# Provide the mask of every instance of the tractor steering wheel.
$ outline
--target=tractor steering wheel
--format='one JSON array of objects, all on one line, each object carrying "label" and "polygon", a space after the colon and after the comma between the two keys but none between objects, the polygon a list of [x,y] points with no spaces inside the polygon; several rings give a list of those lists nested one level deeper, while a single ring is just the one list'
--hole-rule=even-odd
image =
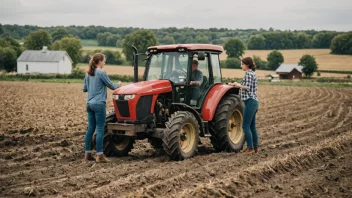
[{"label": "tractor steering wheel", "polygon": [[181,81],[180,82],[180,77],[186,77],[184,78],[185,80],[187,76],[187,72],[182,69],[177,69],[173,71],[169,79],[170,80],[175,83],[180,83]]}]

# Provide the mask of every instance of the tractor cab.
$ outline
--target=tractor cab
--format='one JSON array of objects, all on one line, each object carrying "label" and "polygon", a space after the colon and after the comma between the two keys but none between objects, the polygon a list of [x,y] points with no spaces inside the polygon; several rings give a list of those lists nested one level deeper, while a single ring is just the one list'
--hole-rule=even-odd
[{"label": "tractor cab", "polygon": [[222,47],[209,45],[170,45],[172,46],[157,46],[148,48],[148,57],[145,72],[143,77],[144,81],[159,80],[169,80],[172,85],[172,98],[174,103],[183,103],[193,107],[200,108],[205,95],[211,86],[217,83],[221,83],[221,72],[219,62],[219,55],[222,51]]}]

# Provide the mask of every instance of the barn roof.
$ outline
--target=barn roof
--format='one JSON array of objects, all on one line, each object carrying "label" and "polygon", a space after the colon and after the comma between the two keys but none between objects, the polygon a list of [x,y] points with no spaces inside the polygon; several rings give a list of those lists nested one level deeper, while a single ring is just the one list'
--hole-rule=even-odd
[{"label": "barn roof", "polygon": [[66,55],[70,58],[71,62],[72,62],[71,58],[69,56],[66,51],[57,51],[45,50],[47,51],[39,50],[27,50],[23,52],[17,60],[19,62],[58,62]]},{"label": "barn roof", "polygon": [[281,64],[277,70],[275,71],[278,73],[289,73],[293,71],[295,69],[301,73],[302,73],[302,68],[304,67],[296,64]]}]

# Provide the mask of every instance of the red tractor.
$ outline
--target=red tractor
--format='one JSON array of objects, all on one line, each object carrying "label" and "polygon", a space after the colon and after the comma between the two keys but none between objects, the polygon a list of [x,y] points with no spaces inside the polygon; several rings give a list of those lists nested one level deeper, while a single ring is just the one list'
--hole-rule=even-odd
[{"label": "red tractor", "polygon": [[[155,149],[162,149],[174,160],[181,160],[192,157],[196,153],[201,137],[209,137],[215,150],[219,152],[238,152],[244,147],[244,134],[242,130],[242,122],[243,104],[238,95],[239,89],[222,83],[222,78],[219,57],[223,50],[222,46],[199,44],[181,44],[149,47],[146,54],[147,56],[143,81],[138,82],[138,59],[140,55],[134,47],[133,65],[134,69],[134,83],[119,88],[113,92],[114,111],[107,116],[104,140],[104,153],[108,156],[127,156],[136,140],[147,139]],[[191,85],[193,74],[192,64],[196,59],[198,63],[197,70],[201,72],[202,79],[198,85]],[[95,145],[95,137],[92,144]]]}]

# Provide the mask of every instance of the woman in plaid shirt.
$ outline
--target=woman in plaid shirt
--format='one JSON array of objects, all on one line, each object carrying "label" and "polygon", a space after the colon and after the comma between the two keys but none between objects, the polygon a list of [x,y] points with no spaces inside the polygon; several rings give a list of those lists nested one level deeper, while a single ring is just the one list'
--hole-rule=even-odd
[{"label": "woman in plaid shirt", "polygon": [[257,87],[257,80],[255,72],[256,67],[251,57],[246,57],[241,60],[241,64],[242,70],[247,71],[243,79],[241,84],[235,83],[230,83],[235,87],[240,88],[239,95],[240,93],[241,100],[243,100],[245,105],[243,113],[243,123],[242,127],[245,134],[245,138],[247,143],[247,148],[243,153],[251,153],[259,151],[258,134],[256,128],[256,114],[258,110]]}]

